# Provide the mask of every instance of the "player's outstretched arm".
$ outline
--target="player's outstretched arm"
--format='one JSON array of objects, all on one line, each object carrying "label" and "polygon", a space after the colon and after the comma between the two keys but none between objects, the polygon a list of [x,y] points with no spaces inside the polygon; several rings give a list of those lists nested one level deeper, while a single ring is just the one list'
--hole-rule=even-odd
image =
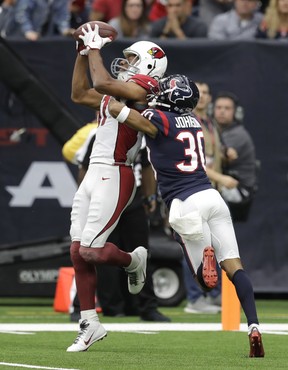
[{"label": "player's outstretched arm", "polygon": [[93,86],[98,93],[109,95],[126,99],[127,100],[146,101],[146,90],[134,83],[129,83],[129,88],[126,82],[120,81],[112,77],[107,70],[104,65],[102,57],[100,53],[101,48],[106,44],[112,40],[108,37],[104,38],[99,35],[99,28],[96,24],[93,30],[88,23],[86,31],[84,27],[82,30],[83,34],[78,37],[82,39],[86,49],[85,55],[88,55],[90,75],[93,83]]},{"label": "player's outstretched arm", "polygon": [[89,81],[87,76],[88,64],[88,59],[86,56],[82,56],[78,54],[75,62],[72,79],[72,83],[71,98],[74,103],[84,105],[97,110],[99,109],[101,101],[103,95],[99,93],[94,89],[90,87]]},{"label": "player's outstretched arm", "polygon": [[143,102],[146,101],[146,90],[135,83],[131,82],[126,82],[120,81],[112,77],[107,70],[104,65],[102,57],[99,50],[95,49],[96,50],[89,50],[88,56],[89,60],[90,75],[93,82],[93,88],[100,93],[117,97],[123,98],[127,100],[139,101]]},{"label": "player's outstretched arm", "polygon": [[130,127],[136,130],[144,133],[153,138],[157,137],[156,136],[158,131],[157,127],[152,124],[149,120],[143,117],[140,113],[133,109],[128,108],[126,105],[115,100],[111,100],[109,104],[109,110],[110,114],[120,122],[126,124]]}]

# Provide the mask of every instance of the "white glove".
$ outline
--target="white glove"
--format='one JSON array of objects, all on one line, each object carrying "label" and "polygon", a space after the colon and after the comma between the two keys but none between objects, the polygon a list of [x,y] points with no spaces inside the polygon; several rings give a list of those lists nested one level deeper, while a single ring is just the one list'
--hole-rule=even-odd
[{"label": "white glove", "polygon": [[89,52],[89,48],[87,48],[84,44],[79,42],[80,41],[76,41],[76,49],[79,54],[83,56],[87,56]]},{"label": "white glove", "polygon": [[96,23],[93,31],[89,23],[87,24],[88,32],[83,26],[82,30],[83,34],[79,36],[83,41],[86,48],[91,49],[99,49],[99,50],[107,43],[112,41],[110,37],[102,38],[99,34],[99,27]]}]

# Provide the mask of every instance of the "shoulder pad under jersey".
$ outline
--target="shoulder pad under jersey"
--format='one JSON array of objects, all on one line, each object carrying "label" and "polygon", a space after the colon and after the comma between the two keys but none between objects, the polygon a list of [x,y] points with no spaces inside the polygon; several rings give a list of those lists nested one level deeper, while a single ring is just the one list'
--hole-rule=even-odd
[{"label": "shoulder pad under jersey", "polygon": [[153,78],[149,76],[140,74],[137,74],[127,80],[127,82],[133,82],[144,88],[146,91],[150,92],[150,91],[155,89],[158,85],[158,81]]}]

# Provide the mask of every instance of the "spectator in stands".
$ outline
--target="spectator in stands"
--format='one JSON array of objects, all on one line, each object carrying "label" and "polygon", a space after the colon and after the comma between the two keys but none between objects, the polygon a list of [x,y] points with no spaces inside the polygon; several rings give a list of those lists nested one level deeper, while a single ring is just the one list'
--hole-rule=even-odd
[{"label": "spectator in stands", "polygon": [[209,27],[215,16],[226,12],[230,10],[233,6],[234,0],[201,0],[199,1],[198,10],[198,14],[201,20]]},{"label": "spectator in stands", "polygon": [[12,20],[13,19],[14,7],[16,0],[3,0],[0,7],[0,36],[4,38],[6,37],[6,31],[7,27]]},{"label": "spectator in stands", "polygon": [[213,20],[209,28],[208,33],[208,38],[215,40],[235,40],[254,39],[256,31],[262,19],[263,15],[258,9],[260,4],[258,0],[234,0],[234,8],[231,10],[222,14],[217,15]]},{"label": "spectator in stands", "polygon": [[238,181],[229,175],[224,175],[222,172],[222,160],[224,156],[229,158],[229,160],[233,160],[237,158],[237,153],[234,148],[230,148],[226,147],[224,152],[220,135],[218,131],[218,128],[214,123],[211,117],[208,113],[212,101],[212,97],[210,93],[210,89],[208,84],[204,82],[195,82],[199,90],[200,96],[198,103],[194,111],[194,113],[198,118],[201,124],[205,142],[206,170],[208,176],[213,186],[219,191],[223,185],[229,188],[233,188],[238,185]]},{"label": "spectator in stands", "polygon": [[[189,0],[167,0],[166,11],[167,11],[167,15],[153,22],[151,26],[151,31],[150,35],[151,37],[184,39],[191,38],[201,38],[207,36],[207,27],[201,20],[194,16],[191,16],[191,4]],[[190,13],[188,15],[188,8]]]},{"label": "spectator in stands", "polygon": [[[150,5],[149,16],[150,21],[154,21],[166,16],[167,14],[166,6],[167,4],[167,0],[152,0],[152,4]],[[186,10],[187,14],[192,15],[194,15],[194,9],[193,4],[197,2],[197,0],[196,1],[192,0],[190,0],[186,2]]]},{"label": "spectator in stands", "polygon": [[147,17],[147,11],[146,4],[145,0],[123,0],[122,5],[120,16],[109,21],[109,24],[117,30],[118,34],[118,39],[123,38],[131,37],[146,40],[149,34],[150,28],[150,23]]},{"label": "spectator in stands", "polygon": [[89,14],[90,21],[101,21],[108,22],[112,19],[117,17],[121,14],[121,10],[122,0],[93,0],[92,3],[91,7],[90,16]]},{"label": "spectator in stands", "polygon": [[71,28],[76,29],[83,24],[87,22],[88,22],[89,18],[90,1],[88,0],[70,0],[69,8],[70,10],[70,24]]},{"label": "spectator in stands", "polygon": [[281,40],[288,40],[288,0],[270,0],[270,1],[265,11],[264,17],[260,25],[257,30],[256,34],[256,38],[272,39]]},{"label": "spectator in stands", "polygon": [[151,5],[149,13],[149,17],[150,21],[154,21],[166,16],[167,15],[166,8],[167,0],[154,0]]},{"label": "spectator in stands", "polygon": [[228,205],[232,216],[233,221],[247,221],[251,205],[254,198],[257,182],[257,164],[254,143],[249,133],[245,128],[240,120],[236,116],[237,109],[239,105],[238,99],[235,94],[228,91],[224,91],[219,93],[215,99],[214,106],[214,118],[218,125],[223,140],[226,146],[234,148],[237,152],[237,158],[233,160],[227,160],[223,167],[224,173],[236,178],[239,182],[238,186],[232,189],[222,186],[221,191],[222,196]]},{"label": "spectator in stands", "polygon": [[26,40],[35,41],[42,37],[49,36],[71,36],[72,30],[70,27],[70,14],[67,0],[51,0],[47,1],[37,0],[17,0],[14,7],[14,16],[7,26],[6,33],[7,38],[10,37],[25,37]]}]

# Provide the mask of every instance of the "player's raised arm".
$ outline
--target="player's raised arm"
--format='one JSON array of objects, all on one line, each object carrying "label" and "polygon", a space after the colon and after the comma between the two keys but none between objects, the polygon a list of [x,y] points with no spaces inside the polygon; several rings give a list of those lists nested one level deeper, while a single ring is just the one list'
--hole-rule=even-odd
[{"label": "player's raised arm", "polygon": [[78,54],[75,62],[72,79],[72,83],[71,98],[74,103],[84,105],[97,110],[99,109],[101,100],[103,95],[99,93],[93,88],[91,88],[87,75],[88,67],[88,60],[87,56],[82,56]]},{"label": "player's raised arm", "polygon": [[111,76],[105,67],[100,52],[101,48],[106,44],[112,41],[109,37],[101,37],[99,34],[99,26],[95,24],[91,26],[88,22],[87,27],[83,27],[82,30],[83,34],[78,37],[83,40],[86,50],[85,54],[88,56],[90,75],[92,80],[94,89],[99,93],[124,98],[128,100],[145,101],[146,97],[146,91],[141,87],[136,84],[131,85],[127,90],[127,85],[124,81],[117,80]]},{"label": "player's raised arm", "polygon": [[102,58],[98,49],[95,50],[90,50],[88,55],[91,78],[93,82],[93,85],[96,91],[100,93],[123,98],[127,100],[142,101],[146,101],[146,90],[138,85],[137,84],[128,82],[130,87],[127,90],[127,82],[117,80],[110,75],[104,66]]},{"label": "player's raised arm", "polygon": [[148,135],[153,138],[157,137],[156,136],[158,131],[157,127],[153,125],[150,121],[141,115],[140,113],[133,109],[128,108],[126,105],[115,100],[111,100],[109,104],[109,110],[110,114],[120,122],[126,124],[130,127],[138,131],[140,131]]}]

